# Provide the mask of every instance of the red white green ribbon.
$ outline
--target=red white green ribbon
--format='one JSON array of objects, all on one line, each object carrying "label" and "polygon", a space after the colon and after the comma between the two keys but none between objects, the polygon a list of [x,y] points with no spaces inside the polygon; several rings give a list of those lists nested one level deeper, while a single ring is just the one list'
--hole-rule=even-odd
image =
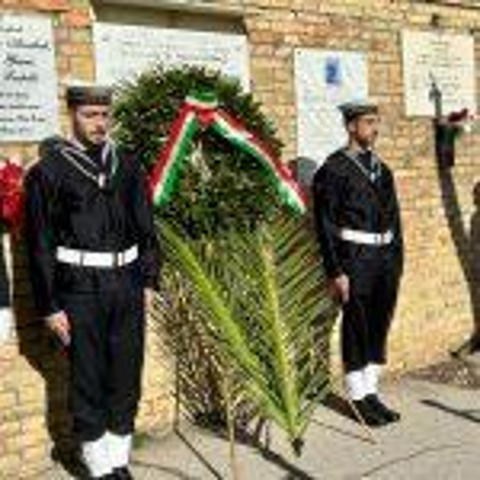
[{"label": "red white green ribbon", "polygon": [[193,138],[200,128],[205,129],[211,127],[220,135],[234,146],[257,159],[264,167],[266,172],[278,191],[282,201],[298,213],[304,213],[306,209],[306,202],[298,185],[288,168],[277,158],[273,155],[263,143],[240,122],[218,107],[213,97],[188,96],[172,126],[171,132],[166,144],[159,155],[150,178],[150,186],[155,206],[165,205],[170,199],[178,183],[180,174],[187,160]]}]

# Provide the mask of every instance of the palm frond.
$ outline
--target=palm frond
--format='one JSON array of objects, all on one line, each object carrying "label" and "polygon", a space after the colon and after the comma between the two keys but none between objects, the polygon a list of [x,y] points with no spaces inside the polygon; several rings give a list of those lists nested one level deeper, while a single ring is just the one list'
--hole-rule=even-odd
[{"label": "palm frond", "polygon": [[327,361],[319,353],[317,341],[321,329],[328,335],[333,317],[331,304],[326,295],[316,246],[310,231],[297,219],[281,216],[274,222],[252,231],[230,231],[221,238],[192,241],[185,239],[175,226],[165,223],[160,226],[167,262],[172,270],[177,272],[189,294],[189,309],[201,326],[202,337],[219,366],[218,374],[234,375],[235,397],[242,400],[248,397],[262,415],[273,420],[285,430],[293,443],[303,434],[316,404],[328,385]]}]

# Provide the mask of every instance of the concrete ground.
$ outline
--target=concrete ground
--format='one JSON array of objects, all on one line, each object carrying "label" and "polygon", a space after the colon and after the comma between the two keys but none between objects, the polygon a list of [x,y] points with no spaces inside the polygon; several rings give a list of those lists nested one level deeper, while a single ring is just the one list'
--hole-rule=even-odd
[{"label": "concrete ground", "polygon": [[[480,390],[436,383],[425,378],[407,377],[386,387],[385,396],[389,403],[402,412],[402,422],[373,431],[374,444],[360,425],[334,410],[320,405],[305,437],[305,445],[302,455],[296,458],[281,431],[270,431],[270,447],[267,451],[247,444],[237,444],[236,451],[238,470],[237,480],[288,480],[299,479],[348,480],[370,479],[379,480],[480,480]],[[134,454],[133,470],[138,480],[190,480],[233,479],[229,464],[229,444],[225,439],[184,424],[178,432],[173,432],[165,436],[149,438]],[[43,474],[41,479],[71,479],[61,467],[57,466],[50,471]],[[480,356],[476,360],[480,373]]]}]

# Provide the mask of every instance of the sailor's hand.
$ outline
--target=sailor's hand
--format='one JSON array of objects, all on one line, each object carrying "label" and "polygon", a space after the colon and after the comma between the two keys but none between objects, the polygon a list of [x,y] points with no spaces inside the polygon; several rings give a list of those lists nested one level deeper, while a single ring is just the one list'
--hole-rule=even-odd
[{"label": "sailor's hand", "polygon": [[344,274],[341,274],[331,280],[330,286],[330,290],[333,297],[335,299],[341,303],[344,304],[348,302],[350,297],[350,280],[348,276]]},{"label": "sailor's hand", "polygon": [[70,322],[65,312],[61,311],[46,317],[46,323],[49,329],[57,336],[64,346],[69,346],[71,339],[71,329]]},{"label": "sailor's hand", "polygon": [[151,288],[146,288],[144,289],[144,293],[145,311],[147,312],[152,308],[153,304],[154,294],[154,290]]}]

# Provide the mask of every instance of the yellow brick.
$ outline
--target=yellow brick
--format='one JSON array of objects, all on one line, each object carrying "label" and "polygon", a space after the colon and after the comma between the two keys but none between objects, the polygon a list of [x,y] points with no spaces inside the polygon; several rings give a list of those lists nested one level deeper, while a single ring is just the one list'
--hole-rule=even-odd
[{"label": "yellow brick", "polygon": [[15,478],[7,476],[10,474],[14,474],[19,468],[21,464],[20,455],[11,453],[10,454],[2,455],[0,458],[0,470],[1,474],[0,478],[6,480],[9,478]]},{"label": "yellow brick", "polygon": [[93,78],[94,74],[94,67],[90,60],[86,57],[71,57],[69,61],[70,66],[70,70],[73,76],[77,76],[80,78],[88,80]]},{"label": "yellow brick", "polygon": [[15,435],[19,433],[21,429],[21,425],[19,421],[4,421],[0,422],[0,439],[4,439],[10,436]]},{"label": "yellow brick", "polygon": [[15,393],[10,391],[5,391],[7,392],[0,392],[0,415],[1,417],[2,413],[7,411],[11,408],[15,406],[17,402],[17,397]]}]

